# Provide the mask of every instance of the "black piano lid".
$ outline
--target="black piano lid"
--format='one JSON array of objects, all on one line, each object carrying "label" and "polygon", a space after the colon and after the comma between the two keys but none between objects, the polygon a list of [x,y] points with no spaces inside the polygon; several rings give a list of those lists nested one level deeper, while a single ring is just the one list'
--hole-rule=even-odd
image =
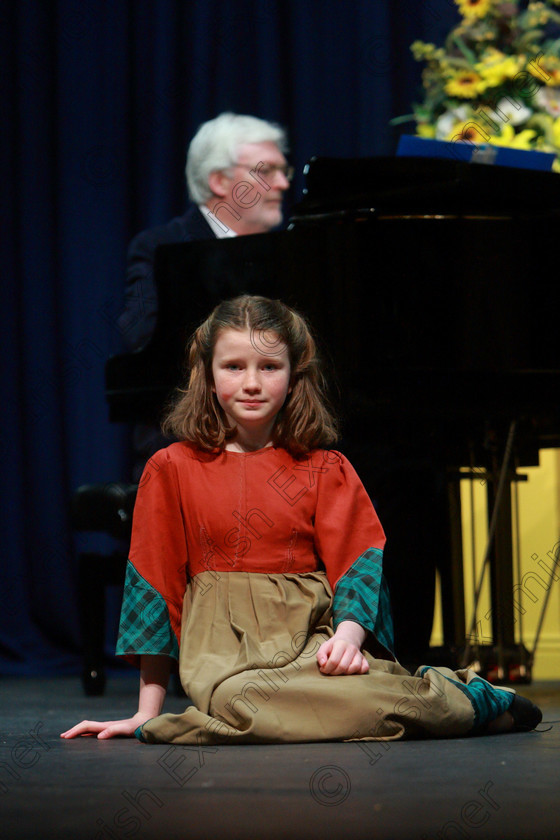
[{"label": "black piano lid", "polygon": [[[559,431],[560,375],[558,248],[560,189],[557,174],[424,159],[380,158],[349,161],[316,158],[308,173],[309,191],[300,206],[303,210],[290,231],[159,247],[154,272],[161,307],[153,338],[143,351],[110,359],[105,373],[112,420],[155,420],[173,389],[184,377],[185,345],[189,334],[219,300],[243,292],[279,297],[304,312],[313,324],[338,385],[343,413],[393,417],[438,416],[455,428],[459,419],[524,416],[542,418],[547,428]],[[377,207],[360,225],[353,222],[363,207]]]},{"label": "black piano lid", "polygon": [[302,221],[312,214],[373,209],[381,213],[412,214],[469,214],[535,216],[560,210],[560,175],[555,173],[457,161],[416,157],[376,157],[347,159],[324,157],[312,157],[305,168],[306,184],[303,200],[294,208],[292,222]]}]

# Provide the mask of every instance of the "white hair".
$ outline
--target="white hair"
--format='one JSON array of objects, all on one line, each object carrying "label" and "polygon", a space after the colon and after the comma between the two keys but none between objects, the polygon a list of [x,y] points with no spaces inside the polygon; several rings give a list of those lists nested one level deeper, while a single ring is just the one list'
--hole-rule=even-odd
[{"label": "white hair", "polygon": [[287,134],[279,125],[267,122],[256,117],[225,112],[213,119],[202,124],[189,145],[185,172],[189,194],[192,201],[198,204],[205,204],[213,195],[208,183],[211,172],[226,170],[237,162],[238,149],[241,145],[252,143],[274,142],[282,153],[288,152]]}]

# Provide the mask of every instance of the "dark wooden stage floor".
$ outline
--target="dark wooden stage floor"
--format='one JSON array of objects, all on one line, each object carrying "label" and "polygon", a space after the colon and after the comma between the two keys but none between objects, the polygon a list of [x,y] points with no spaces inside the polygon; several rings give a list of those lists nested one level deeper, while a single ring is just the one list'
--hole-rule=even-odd
[{"label": "dark wooden stage floor", "polygon": [[[343,835],[353,838],[429,838],[551,840],[560,836],[560,683],[532,684],[521,691],[539,702],[544,712],[543,729],[552,723],[551,731],[470,739],[379,744],[336,743],[277,746],[224,746],[200,749],[142,745],[134,739],[103,742],[88,738],[69,742],[59,738],[59,733],[83,718],[122,718],[135,709],[136,681],[128,676],[111,677],[104,698],[85,698],[78,678],[38,679],[3,678],[0,682],[0,837],[9,840],[20,838],[71,840],[139,837],[188,840],[230,838],[265,840],[269,838],[324,838]],[[171,695],[165,710],[180,711],[185,701]]]}]

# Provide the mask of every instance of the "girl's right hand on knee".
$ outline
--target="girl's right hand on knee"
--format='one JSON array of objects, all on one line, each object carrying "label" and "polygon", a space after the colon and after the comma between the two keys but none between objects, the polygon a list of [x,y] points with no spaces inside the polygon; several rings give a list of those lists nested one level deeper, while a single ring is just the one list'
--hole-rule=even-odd
[{"label": "girl's right hand on knee", "polygon": [[132,718],[115,721],[108,721],[102,722],[85,720],[60,735],[61,738],[70,739],[79,736],[95,736],[99,739],[108,739],[114,737],[132,737],[136,729],[148,719],[145,714],[136,713]]}]

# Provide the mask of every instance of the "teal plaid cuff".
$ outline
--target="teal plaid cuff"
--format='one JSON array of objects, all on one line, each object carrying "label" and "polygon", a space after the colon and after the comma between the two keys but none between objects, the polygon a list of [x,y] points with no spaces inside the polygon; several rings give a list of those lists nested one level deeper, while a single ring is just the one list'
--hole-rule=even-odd
[{"label": "teal plaid cuff", "polygon": [[[474,724],[473,729],[481,728],[498,717],[510,708],[514,698],[514,693],[495,687],[479,676],[475,676],[466,684],[442,675],[458,689],[465,694],[473,706],[474,714]],[[433,670],[439,673],[438,669],[431,666],[424,666],[419,675],[423,678],[427,670]]]},{"label": "teal plaid cuff", "polygon": [[393,628],[388,587],[382,572],[382,563],[383,553],[381,549],[370,548],[360,556],[338,582],[333,601],[334,629],[344,620],[355,621],[373,634],[376,638],[389,652],[393,653],[394,645]]},{"label": "teal plaid cuff", "polygon": [[142,577],[138,573],[132,563],[128,560],[117,645],[116,650],[117,655],[164,654],[178,660],[179,651],[176,637],[171,626],[168,609],[164,597]]}]

